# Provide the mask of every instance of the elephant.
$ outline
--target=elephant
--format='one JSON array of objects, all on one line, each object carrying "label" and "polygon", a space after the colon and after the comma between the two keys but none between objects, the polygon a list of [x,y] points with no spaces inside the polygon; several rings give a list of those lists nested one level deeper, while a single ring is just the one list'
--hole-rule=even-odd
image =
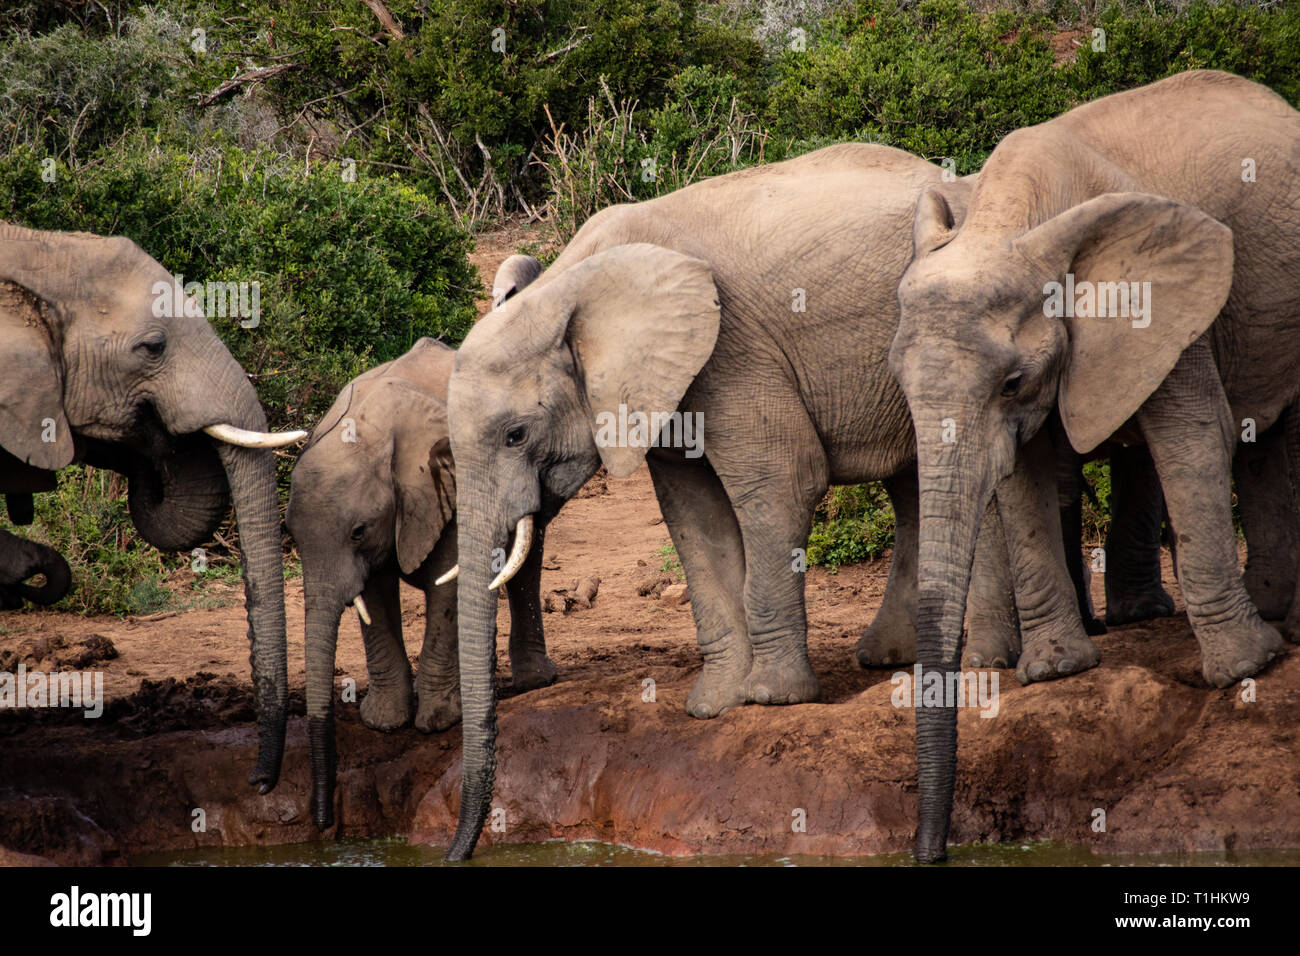
[{"label": "elephant", "polygon": [[[1109,443],[1147,448],[1159,478],[1176,546],[1175,564],[1209,684],[1221,687],[1258,672],[1284,648],[1280,633],[1262,620],[1239,573],[1230,510],[1230,481],[1239,421],[1264,432],[1284,428],[1287,454],[1300,450],[1294,405],[1300,385],[1294,374],[1300,347],[1300,114],[1263,86],[1227,74],[1194,70],[1080,106],[1053,120],[1008,134],[985,162],[960,223],[942,185],[922,192],[914,216],[914,256],[899,284],[900,321],[888,360],[906,396],[917,434],[920,509],[917,650],[922,669],[949,681],[960,665],[964,609],[977,532],[994,491],[1016,579],[1025,643],[1019,667],[1036,679],[1073,673],[1097,662],[1097,650],[1079,625],[1051,611],[1071,598],[1054,553],[1061,537],[1044,518],[1053,500],[1052,432],[1059,428],[1076,451],[1089,454]],[[916,709],[920,815],[915,854],[923,863],[944,859],[955,772],[956,711],[946,703]],[[1295,508],[1276,480],[1258,480],[1250,491],[1257,517],[1271,509],[1289,524]],[[1290,621],[1299,620],[1294,577],[1286,588]]]},{"label": "elephant", "polygon": [[[42,605],[53,605],[66,594],[71,584],[71,572],[66,560],[56,551],[48,546],[23,539],[4,529],[0,529],[0,609],[19,609],[25,600]],[[38,574],[44,575],[45,581],[42,585],[32,585],[24,582]]]},{"label": "elephant", "polygon": [[[886,364],[896,325],[896,286],[910,253],[910,214],[921,188],[942,181],[944,170],[906,153],[878,145],[842,144],[784,162],[714,178],[644,203],[609,207],[587,221],[547,270],[521,256],[507,261],[493,284],[495,308],[471,330],[457,353],[448,393],[451,448],[457,464],[458,622],[464,747],[460,817],[448,860],[470,858],[490,804],[495,764],[495,590],[537,555],[534,537],[601,465],[618,478],[647,463],[667,527],[685,570],[704,668],[686,700],[689,714],[708,719],[744,703],[779,704],[815,700],[820,687],[807,659],[802,556],[816,506],[829,484],[884,479],[897,516],[896,547],[884,603],[856,649],[864,665],[903,663],[914,656],[916,509],[914,438],[904,399]],[[958,197],[972,185],[965,179],[950,185]],[[491,555],[510,553],[498,572]],[[693,426],[707,426],[707,448]]]},{"label": "elephant", "polygon": [[259,737],[257,763],[248,780],[265,794],[278,782],[284,747],[287,691],[281,534],[272,448],[306,438],[306,432],[270,433],[254,387],[208,323],[197,300],[182,297],[167,271],[130,239],[77,233],[41,232],[0,224],[0,333],[5,343],[0,378],[0,485],[10,508],[30,520],[31,494],[54,487],[54,472],[78,461],[127,475],[130,517],[143,538],[164,551],[188,550],[208,540],[233,501],[239,528]]},{"label": "elephant", "polygon": [[[351,603],[361,620],[370,686],[360,708],[365,725],[388,732],[412,723],[423,732],[443,731],[459,721],[461,712],[457,650],[456,583],[436,583],[456,563],[455,472],[449,448],[445,401],[455,351],[437,340],[422,338],[407,353],[353,378],[328,410],[295,465],[286,521],[302,558],[305,613],[308,730],[312,764],[312,819],[320,830],[332,826],[336,770],[333,683],[339,617]],[[539,557],[507,586],[512,624],[510,643],[513,689],[526,690],[554,683],[557,670],[546,654],[539,597],[541,562]],[[425,592],[425,635],[414,689],[403,638],[398,579]]]}]

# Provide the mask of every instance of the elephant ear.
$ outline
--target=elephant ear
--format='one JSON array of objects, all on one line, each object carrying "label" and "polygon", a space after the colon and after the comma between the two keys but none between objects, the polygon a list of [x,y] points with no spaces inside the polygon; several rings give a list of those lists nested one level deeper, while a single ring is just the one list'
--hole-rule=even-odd
[{"label": "elephant ear", "polygon": [[4,342],[4,354],[0,361],[0,446],[20,460],[40,469],[56,470],[70,464],[74,457],[74,439],[63,408],[63,373],[40,301],[35,294],[5,276],[4,252],[0,250],[0,336]]},{"label": "elephant ear", "polygon": [[[1092,450],[1124,424],[1160,385],[1186,349],[1212,325],[1228,298],[1233,278],[1233,237],[1230,229],[1192,206],[1142,193],[1109,193],[1070,208],[1016,240],[1013,247],[1058,276],[1063,289],[1044,288],[1045,298],[1060,293],[1059,303],[1072,307],[1064,317],[1070,340],[1058,392],[1060,415],[1073,448],[1082,453]],[[1075,290],[1093,291],[1092,315],[1068,314],[1081,311],[1065,294],[1071,279]],[[1096,317],[1103,302],[1108,317]]]},{"label": "elephant ear", "polygon": [[949,182],[928,185],[920,194],[914,211],[913,228],[913,257],[921,257],[937,250],[949,242],[954,236],[964,220],[970,197],[973,190],[975,177],[971,176]]},{"label": "elephant ear", "polygon": [[522,290],[542,274],[543,268],[539,260],[530,256],[517,254],[509,257],[499,266],[494,277],[491,294],[493,309],[499,309],[505,301]]},{"label": "elephant ear", "polygon": [[[437,399],[409,387],[402,387],[403,399],[397,407],[404,409],[403,422],[394,430],[392,464],[396,507],[396,543],[398,562],[403,573],[412,573],[428,558],[455,510],[454,470],[451,465],[445,405]],[[437,436],[431,451],[429,441]]]},{"label": "elephant ear", "polygon": [[566,335],[578,366],[592,428],[603,464],[614,478],[633,473],[647,455],[648,447],[604,440],[611,424],[620,420],[620,405],[627,420],[638,412],[649,420],[654,413],[674,413],[689,386],[712,353],[719,330],[721,305],[708,263],[650,243],[618,245],[591,257],[564,272],[555,282],[556,292],[570,309]]}]

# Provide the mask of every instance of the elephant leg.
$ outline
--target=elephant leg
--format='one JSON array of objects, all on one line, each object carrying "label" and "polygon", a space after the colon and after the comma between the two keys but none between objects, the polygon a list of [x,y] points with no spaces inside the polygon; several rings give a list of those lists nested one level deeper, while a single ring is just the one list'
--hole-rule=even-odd
[{"label": "elephant leg", "polygon": [[1106,633],[1106,625],[1096,617],[1092,601],[1090,571],[1082,556],[1082,512],[1084,481],[1081,456],[1074,451],[1058,421],[1054,417],[1050,426],[1056,453],[1056,469],[1059,515],[1066,566],[1075,590],[1080,616],[1086,633],[1091,637]]},{"label": "elephant leg", "polygon": [[1261,619],[1239,574],[1235,535],[1231,519],[1229,475],[1236,433],[1214,360],[1204,342],[1198,342],[1185,351],[1174,369],[1137,413],[1136,421],[1146,439],[1162,485],[1173,531],[1178,543],[1177,571],[1191,623],[1201,647],[1203,675],[1211,685],[1222,687],[1261,671],[1284,646],[1279,633]]},{"label": "elephant leg", "polygon": [[1286,619],[1294,597],[1297,572],[1296,553],[1300,545],[1287,456],[1285,422],[1258,436],[1256,442],[1240,442],[1233,463],[1233,474],[1240,514],[1247,544],[1247,559],[1244,574],[1245,587],[1264,620],[1276,621]]},{"label": "elephant leg", "polygon": [[410,723],[412,712],[412,676],[403,641],[397,574],[395,570],[385,569],[373,574],[362,592],[372,624],[361,623],[369,677],[369,687],[360,707],[363,722],[372,729],[387,731],[398,729]]},{"label": "elephant leg", "polygon": [[462,714],[459,677],[457,580],[440,586],[433,582],[457,563],[457,535],[453,520],[444,528],[431,556],[424,564],[420,584],[425,593],[426,605],[425,633],[415,682],[417,702],[415,727],[423,733],[444,731],[459,722]]},{"label": "elephant leg", "polygon": [[647,459],[660,507],[686,576],[692,613],[704,662],[703,671],[688,696],[687,713],[702,719],[714,717],[745,702],[742,685],[750,669],[752,657],[742,596],[745,584],[745,564],[742,538],[733,508],[716,473],[705,457],[692,460],[666,450],[652,449]]},{"label": "elephant leg", "polygon": [[1175,608],[1174,601],[1163,586],[1161,578],[1161,527],[1164,513],[1163,492],[1148,448],[1139,445],[1115,449],[1110,458],[1111,491],[1110,498],[1112,515],[1105,546],[1106,624],[1118,625],[1173,615]]},{"label": "elephant leg", "polygon": [[992,500],[986,509],[976,546],[966,613],[967,641],[965,651],[965,663],[972,667],[1010,667],[1016,665],[1021,651],[1020,627],[1006,543],[997,507],[997,500]]},{"label": "elephant leg", "polygon": [[781,422],[764,439],[735,448],[738,443],[728,443],[713,463],[732,503],[744,545],[745,569],[744,604],[753,662],[743,685],[746,701],[760,704],[791,704],[817,700],[821,689],[808,658],[804,571],[795,558],[797,551],[806,548],[815,507],[828,488],[829,470],[817,432],[796,397],[789,408],[771,407],[772,420]]},{"label": "elephant leg", "polygon": [[915,631],[917,583],[918,517],[918,495],[916,470],[914,466],[884,481],[895,515],[895,541],[884,599],[871,624],[857,644],[856,655],[859,665],[865,668],[893,666],[912,663],[916,658],[916,636]]},{"label": "elephant leg", "polygon": [[540,597],[540,585],[545,534],[545,526],[537,521],[534,531],[534,539],[526,560],[519,572],[505,586],[510,607],[511,623],[509,645],[513,689],[521,692],[552,685],[557,680],[557,669],[546,653]]},{"label": "elephant leg", "polygon": [[1096,666],[1100,660],[1099,651],[1084,630],[1080,616],[1077,594],[1067,572],[1063,548],[1055,465],[1056,453],[1049,427],[1045,426],[1020,449],[1014,471],[997,486],[996,499],[1009,557],[1020,624],[1022,647],[1016,675],[1023,684],[1065,676]]}]

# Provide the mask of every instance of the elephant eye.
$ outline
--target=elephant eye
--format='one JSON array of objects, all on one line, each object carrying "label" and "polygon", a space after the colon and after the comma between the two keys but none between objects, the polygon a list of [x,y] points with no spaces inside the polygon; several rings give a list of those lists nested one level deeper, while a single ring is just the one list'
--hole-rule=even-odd
[{"label": "elephant eye", "polygon": [[366,529],[364,524],[359,524],[352,529],[350,537],[353,542],[360,541],[363,537]]},{"label": "elephant eye", "polygon": [[1006,379],[1003,384],[1001,392],[1002,396],[1007,397],[1012,397],[1016,395],[1020,389],[1022,382],[1022,375],[1016,374]]},{"label": "elephant eye", "polygon": [[166,335],[160,332],[139,343],[135,350],[143,352],[151,358],[157,358],[161,356],[165,350],[166,346]]},{"label": "elephant eye", "polygon": [[518,445],[523,442],[525,435],[525,431],[523,427],[516,427],[511,429],[506,433],[505,440],[506,447],[513,447]]}]

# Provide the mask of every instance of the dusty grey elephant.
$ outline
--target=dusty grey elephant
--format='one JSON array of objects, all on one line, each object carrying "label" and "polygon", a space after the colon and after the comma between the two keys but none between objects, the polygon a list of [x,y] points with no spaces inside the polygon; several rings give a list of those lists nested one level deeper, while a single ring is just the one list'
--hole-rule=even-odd
[{"label": "dusty grey elephant", "polygon": [[[897,545],[885,602],[858,650],[875,663],[911,657],[916,510],[913,436],[906,407],[885,362],[896,321],[895,287],[910,254],[910,215],[920,188],[940,181],[942,170],[911,155],[883,147],[848,143],[781,163],[709,180],[649,202],[606,209],[587,222],[549,269],[509,261],[493,288],[519,290],[519,275],[542,273],[474,326],[458,353],[447,400],[458,480],[459,616],[464,768],[459,827],[448,858],[465,859],[473,852],[491,797],[495,764],[495,588],[537,551],[528,542],[602,464],[617,478],[647,461],[664,517],[686,574],[704,667],[687,700],[688,712],[705,719],[747,702],[774,704],[814,700],[820,688],[807,659],[802,563],[814,509],[829,484],[885,479],[898,517]],[[662,418],[637,433],[638,415],[676,416],[661,433]],[[492,563],[510,551],[503,568]]]},{"label": "dusty grey elephant", "polygon": [[[1261,670],[1283,647],[1279,633],[1262,621],[1237,569],[1228,485],[1235,444],[1248,418],[1262,435],[1285,419],[1289,439],[1298,433],[1294,415],[1284,417],[1300,387],[1300,191],[1300,115],[1266,88],[1226,74],[1197,70],[1082,106],[1055,120],[1010,134],[989,157],[960,226],[940,188],[926,191],[918,201],[914,231],[915,257],[899,286],[900,326],[890,357],[917,426],[921,512],[917,650],[923,667],[947,676],[958,668],[966,593],[977,529],[994,488],[1012,561],[1030,583],[1017,602],[1032,609],[1020,666],[1051,677],[1092,665],[1097,651],[1080,627],[1033,626],[1069,596],[1054,560],[1041,560],[1042,544],[1060,541],[1042,521],[1052,480],[1048,419],[1056,413],[1074,449],[1087,454],[1109,439],[1150,449],[1177,542],[1176,568],[1209,683],[1220,687]],[[955,770],[956,712],[949,707],[917,708],[917,736],[921,807],[916,856],[925,862],[944,858]]]},{"label": "dusty grey elephant", "polygon": [[[42,605],[54,604],[66,594],[71,584],[71,571],[65,559],[49,546],[17,537],[5,529],[0,529],[0,609],[17,609],[26,601]],[[45,581],[38,586],[26,582],[37,575],[42,575]]]},{"label": "dusty grey elephant", "polygon": [[173,294],[173,276],[130,240],[75,233],[42,233],[4,224],[0,229],[0,431],[0,487],[11,506],[29,513],[31,493],[53,487],[54,472],[78,460],[128,476],[130,515],[142,537],[164,551],[188,550],[208,540],[233,500],[239,525],[259,732],[258,760],[249,780],[266,793],[277,783],[283,753],[287,694],[281,536],[272,447],[305,438],[305,433],[267,434],[265,416],[249,379],[220,341],[195,302]]},{"label": "dusty grey elephant", "polygon": [[[336,771],[333,687],[339,617],[353,603],[361,620],[370,687],[360,705],[363,723],[378,730],[393,730],[412,723],[423,732],[443,731],[459,721],[461,712],[457,650],[456,583],[436,584],[456,563],[455,472],[449,448],[444,404],[455,351],[427,337],[402,356],[365,372],[347,385],[322,419],[295,465],[287,521],[303,560],[308,730],[312,761],[312,819],[320,829],[332,825]],[[553,683],[557,670],[546,655],[539,599],[542,542],[539,531],[534,558],[507,587],[512,623],[510,646],[513,688],[521,691]],[[398,580],[424,591],[426,602],[425,637],[414,684],[403,637]]]}]

